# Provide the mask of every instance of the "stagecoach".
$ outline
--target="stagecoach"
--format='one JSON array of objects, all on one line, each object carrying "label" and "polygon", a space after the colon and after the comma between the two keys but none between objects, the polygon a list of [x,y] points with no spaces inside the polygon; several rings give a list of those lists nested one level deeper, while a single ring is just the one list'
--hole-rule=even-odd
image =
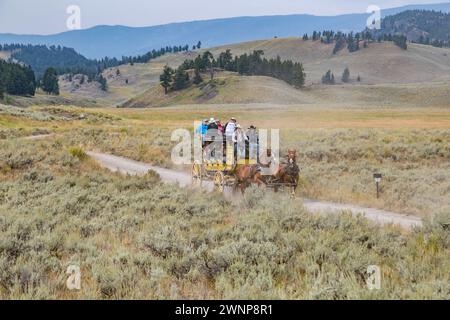
[{"label": "stagecoach", "polygon": [[[244,159],[235,159],[233,148],[228,147],[225,151],[226,156],[224,160],[208,160],[204,158],[199,161],[195,161],[192,167],[192,182],[194,186],[201,186],[203,181],[207,181],[212,182],[214,191],[224,192],[227,187],[237,188],[237,179],[236,174],[242,166],[251,167],[256,167],[261,164],[257,161],[256,157],[247,157]],[[286,163],[279,166],[280,172],[284,169],[284,173],[277,176],[265,175],[260,176],[260,180],[262,184],[277,191],[281,188],[289,188],[294,194],[298,184],[299,168],[296,163],[296,152],[289,149]]]},{"label": "stagecoach", "polygon": [[257,165],[257,159],[236,159],[234,156],[234,152],[232,148],[226,148],[225,152],[226,156],[224,160],[216,160],[218,159],[209,160],[204,158],[200,161],[194,161],[192,168],[192,181],[194,186],[201,186],[203,181],[212,181],[214,190],[223,193],[226,187],[234,187],[236,183],[236,178],[235,173],[241,165]]}]

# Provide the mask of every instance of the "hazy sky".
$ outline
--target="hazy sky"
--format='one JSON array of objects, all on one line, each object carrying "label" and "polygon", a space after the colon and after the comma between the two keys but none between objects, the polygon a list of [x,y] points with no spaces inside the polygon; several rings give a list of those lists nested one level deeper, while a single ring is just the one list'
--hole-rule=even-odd
[{"label": "hazy sky", "polygon": [[209,0],[0,0],[0,33],[39,34],[49,34],[67,31],[66,21],[69,16],[66,12],[68,5],[78,5],[81,10],[81,24],[83,29],[102,24],[111,25],[146,26],[175,22],[229,17],[303,13],[319,15],[332,15],[346,13],[365,12],[368,5],[375,4],[382,8],[395,7],[410,4],[421,4],[443,2],[438,0],[301,0],[224,0],[219,1]]}]

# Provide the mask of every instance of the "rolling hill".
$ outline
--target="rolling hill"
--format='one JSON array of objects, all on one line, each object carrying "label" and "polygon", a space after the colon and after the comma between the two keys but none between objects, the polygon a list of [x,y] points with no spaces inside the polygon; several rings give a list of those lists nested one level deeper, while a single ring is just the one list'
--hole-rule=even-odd
[{"label": "rolling hill", "polygon": [[[277,79],[257,76],[247,77],[228,72],[221,72],[216,75],[216,81],[211,85],[194,86],[179,92],[174,92],[165,96],[159,84],[159,76],[165,64],[177,67],[186,59],[192,59],[204,51],[165,55],[146,64],[126,65],[106,70],[103,74],[108,81],[109,93],[102,92],[98,87],[86,85],[77,88],[62,78],[60,82],[62,95],[69,99],[89,98],[97,100],[99,105],[135,107],[164,106],[178,104],[235,104],[258,103],[283,105],[292,104],[307,104],[311,103],[336,104],[380,105],[387,106],[398,104],[415,106],[436,105],[443,106],[447,105],[450,97],[447,92],[450,81],[450,49],[415,44],[411,44],[407,50],[402,50],[390,42],[370,43],[368,47],[352,53],[345,49],[333,56],[333,45],[310,40],[306,41],[296,38],[287,38],[243,43],[209,49],[215,56],[227,49],[231,49],[232,53],[239,54],[259,49],[264,50],[266,57],[275,57],[279,55],[284,59],[290,59],[303,62],[307,77],[306,88],[298,90]],[[332,70],[339,84],[332,86],[320,84],[321,77],[328,69]],[[345,66],[350,69],[351,81],[347,85],[341,82],[340,78]],[[357,74],[361,76],[361,82],[356,81]],[[116,75],[119,68],[121,75]]]},{"label": "rolling hill", "polygon": [[[135,55],[166,46],[197,43],[200,39],[205,47],[210,47],[261,39],[269,39],[275,36],[282,38],[287,37],[297,36],[317,30],[361,31],[366,28],[367,13],[333,16],[316,16],[303,14],[280,16],[241,17],[178,23],[156,26],[134,28],[122,26],[99,26],[83,30],[71,31],[48,36],[30,35],[0,34],[0,43],[44,44],[49,45],[59,45],[76,49],[80,53],[89,58],[102,58],[106,56],[120,58],[124,55]],[[389,16],[407,10],[417,9],[450,12],[450,4],[431,4],[429,5],[415,5],[383,10],[381,16]]]}]

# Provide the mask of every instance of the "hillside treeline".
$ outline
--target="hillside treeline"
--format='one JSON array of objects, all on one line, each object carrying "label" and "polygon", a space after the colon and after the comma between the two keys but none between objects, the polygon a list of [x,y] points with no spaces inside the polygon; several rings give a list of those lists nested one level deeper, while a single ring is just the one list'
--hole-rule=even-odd
[{"label": "hillside treeline", "polygon": [[22,65],[17,63],[11,63],[1,60],[0,61],[0,98],[3,98],[5,92],[12,95],[35,95],[36,85],[35,75],[31,67]]},{"label": "hillside treeline", "polygon": [[253,75],[267,76],[279,79],[299,88],[304,85],[306,76],[304,72],[303,65],[300,63],[287,60],[282,61],[280,57],[268,59],[263,57],[264,53],[262,50],[256,50],[250,54],[243,54],[239,56],[233,56],[230,50],[218,54],[217,58],[209,51],[204,52],[202,55],[198,55],[196,59],[187,59],[179,66],[176,71],[167,66],[164,70],[160,78],[161,84],[164,88],[166,93],[170,90],[180,90],[185,88],[191,84],[190,78],[187,70],[194,70],[194,76],[191,83],[198,84],[203,81],[202,73],[208,73],[211,80],[213,79],[215,70],[219,69],[232,72],[236,72],[242,75],[252,76]]},{"label": "hillside treeline", "polygon": [[310,37],[307,33],[303,35],[303,40],[321,41],[321,43],[330,44],[334,43],[333,54],[336,54],[343,49],[347,48],[349,52],[354,52],[360,50],[361,47],[367,47],[370,42],[375,42],[390,41],[403,49],[407,50],[407,37],[401,34],[379,33],[375,33],[368,30],[357,33],[349,32],[351,33],[346,33],[329,30],[330,31],[314,31]]},{"label": "hillside treeline", "polygon": [[409,41],[417,43],[439,47],[446,47],[450,46],[450,13],[446,13],[429,10],[408,10],[394,15],[385,17],[381,23],[381,30],[375,31],[376,34],[381,35],[389,34],[396,35],[407,35]]},{"label": "hillside treeline", "polygon": [[[99,60],[88,59],[71,48],[59,46],[33,45],[11,44],[0,45],[0,50],[11,52],[11,59],[30,65],[35,72],[37,79],[41,79],[48,68],[54,68],[60,74],[83,74],[88,76],[88,81],[97,80],[100,73],[107,68],[116,67],[125,64],[142,63],[146,63],[151,60],[169,53],[175,53],[189,50],[189,45],[169,46],[157,50],[153,50],[143,55],[124,57],[121,59],[105,57]],[[201,42],[192,48],[200,48]]]},{"label": "hillside treeline", "polygon": [[302,39],[316,41],[320,40],[323,43],[336,43],[333,52],[335,54],[346,47],[351,52],[359,50],[361,46],[365,47],[371,42],[391,41],[399,47],[406,50],[408,42],[416,43],[438,47],[450,47],[450,13],[446,13],[429,10],[409,10],[394,15],[385,17],[381,21],[381,29],[377,30],[367,30],[357,33],[346,33],[331,31],[314,31],[312,35],[304,34]]}]

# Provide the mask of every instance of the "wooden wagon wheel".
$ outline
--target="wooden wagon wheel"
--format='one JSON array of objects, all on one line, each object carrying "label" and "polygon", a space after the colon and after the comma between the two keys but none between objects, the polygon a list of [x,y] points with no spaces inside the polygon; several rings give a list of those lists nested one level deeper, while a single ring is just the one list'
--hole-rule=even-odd
[{"label": "wooden wagon wheel", "polygon": [[191,170],[192,178],[192,185],[195,187],[201,187],[202,181],[202,168],[200,164],[196,163],[194,163],[192,167],[192,172]]},{"label": "wooden wagon wheel", "polygon": [[225,180],[224,173],[220,171],[216,172],[213,179],[214,189],[215,190],[219,192],[223,192],[224,190],[225,184]]}]

